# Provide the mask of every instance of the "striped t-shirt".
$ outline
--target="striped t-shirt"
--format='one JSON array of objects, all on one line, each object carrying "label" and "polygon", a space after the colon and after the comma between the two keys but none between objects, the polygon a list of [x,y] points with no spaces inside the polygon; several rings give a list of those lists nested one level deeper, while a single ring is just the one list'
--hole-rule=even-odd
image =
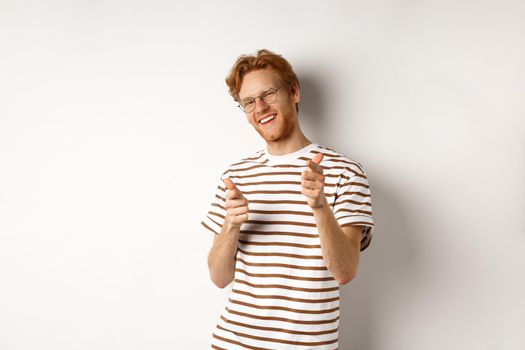
[{"label": "striped t-shirt", "polygon": [[307,161],[320,151],[324,156],[320,163],[325,177],[324,189],[326,198],[340,226],[362,225],[361,252],[370,244],[374,228],[370,190],[365,172],[361,164],[329,148],[312,143],[298,151],[280,156],[270,155],[265,148],[229,166],[218,181],[215,196],[201,224],[215,234],[219,234],[225,218],[225,200],[226,188],[223,181],[228,176],[248,200],[248,220],[240,228],[234,279],[227,305],[219,318],[211,337],[212,349],[272,349],[281,350],[300,349],[333,350],[338,348],[339,306],[339,284],[327,268],[322,253],[318,232],[313,213],[301,191],[301,172],[307,169]]}]

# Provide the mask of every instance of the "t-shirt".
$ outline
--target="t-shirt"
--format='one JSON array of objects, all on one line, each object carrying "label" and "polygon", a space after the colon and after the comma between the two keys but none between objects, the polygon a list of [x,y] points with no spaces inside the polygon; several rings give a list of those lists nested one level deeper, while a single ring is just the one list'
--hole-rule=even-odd
[{"label": "t-shirt", "polygon": [[227,305],[219,317],[211,338],[212,349],[274,349],[281,350],[300,349],[333,350],[338,348],[339,308],[339,284],[327,268],[322,253],[318,231],[313,213],[301,191],[301,172],[308,169],[306,162],[319,152],[325,154],[320,163],[325,177],[324,186],[325,196],[340,226],[362,225],[361,251],[367,248],[373,235],[374,224],[372,216],[371,193],[365,172],[361,164],[327,147],[312,143],[298,151],[280,156],[271,155],[265,148],[227,167],[218,180],[215,196],[201,224],[211,232],[219,235],[225,218],[225,196],[227,190],[223,180],[229,177],[248,200],[248,220],[240,228],[234,278]]}]

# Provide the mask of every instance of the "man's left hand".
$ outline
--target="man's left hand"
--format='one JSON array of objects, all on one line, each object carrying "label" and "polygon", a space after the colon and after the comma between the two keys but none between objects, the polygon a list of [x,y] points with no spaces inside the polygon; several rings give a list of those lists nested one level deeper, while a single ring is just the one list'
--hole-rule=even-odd
[{"label": "man's left hand", "polygon": [[302,171],[302,193],[307,197],[307,201],[308,205],[312,208],[319,208],[326,204],[326,199],[324,191],[324,181],[325,177],[323,174],[323,170],[319,163],[320,163],[324,155],[323,153],[318,153],[311,159],[307,161],[308,170]]}]

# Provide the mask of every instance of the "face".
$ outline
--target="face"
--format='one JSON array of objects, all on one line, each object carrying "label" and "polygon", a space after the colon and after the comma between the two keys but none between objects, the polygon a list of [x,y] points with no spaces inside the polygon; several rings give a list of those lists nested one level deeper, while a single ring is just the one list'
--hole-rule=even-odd
[{"label": "face", "polygon": [[[294,105],[300,101],[300,92],[296,87],[291,93],[289,86],[285,85],[277,91],[277,101],[272,104],[267,104],[260,98],[256,99],[255,109],[251,112],[245,113],[248,120],[265,141],[269,143],[285,140],[291,136],[293,132],[298,126],[297,113]],[[244,76],[239,95],[241,101],[245,98],[250,97],[254,98],[263,94],[267,89],[272,88],[277,89],[282,85],[282,81],[277,73],[270,69],[262,69],[249,72]],[[262,122],[266,117],[273,117],[271,121]]]}]

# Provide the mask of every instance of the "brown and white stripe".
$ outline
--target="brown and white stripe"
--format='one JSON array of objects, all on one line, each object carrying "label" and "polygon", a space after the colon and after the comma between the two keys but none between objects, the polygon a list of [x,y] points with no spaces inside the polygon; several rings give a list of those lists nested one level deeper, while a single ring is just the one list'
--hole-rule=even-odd
[{"label": "brown and white stripe", "polygon": [[319,152],[325,154],[321,163],[325,177],[325,194],[340,226],[362,225],[361,251],[366,249],[372,237],[374,227],[370,189],[365,172],[361,164],[329,148],[313,143],[298,151],[284,156],[273,156],[262,150],[229,166],[220,177],[210,207],[201,224],[210,231],[219,234],[225,217],[225,197],[226,189],[223,181],[227,176],[234,182],[249,202],[249,219],[241,228],[236,259],[235,275],[227,305],[219,318],[211,340],[213,349],[274,349],[278,350],[305,349],[333,350],[338,348],[339,308],[339,285],[327,268],[323,259],[315,218],[301,191],[301,172],[306,169],[306,161]]}]

